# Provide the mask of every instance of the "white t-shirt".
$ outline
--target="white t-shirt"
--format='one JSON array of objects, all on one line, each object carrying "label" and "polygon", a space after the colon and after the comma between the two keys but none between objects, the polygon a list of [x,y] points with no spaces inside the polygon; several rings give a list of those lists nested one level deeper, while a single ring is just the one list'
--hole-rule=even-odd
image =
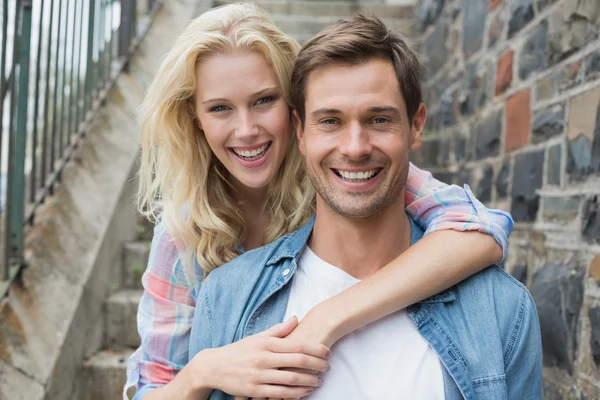
[{"label": "white t-shirt", "polygon": [[[323,374],[323,384],[308,397],[312,400],[342,400],[444,399],[444,390],[442,366],[436,353],[419,333],[405,310],[401,310],[351,333],[340,340],[333,347],[329,362],[330,370]],[[291,282],[291,291],[284,319],[296,316],[301,320],[310,309],[319,303],[345,290],[360,281],[344,271],[322,260],[306,246],[299,259],[297,271]]]}]

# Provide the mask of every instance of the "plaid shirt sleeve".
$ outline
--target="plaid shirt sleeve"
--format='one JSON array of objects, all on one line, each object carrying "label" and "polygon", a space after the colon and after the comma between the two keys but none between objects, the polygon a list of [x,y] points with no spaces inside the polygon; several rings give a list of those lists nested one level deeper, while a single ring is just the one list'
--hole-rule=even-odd
[{"label": "plaid shirt sleeve", "polygon": [[461,231],[471,231],[475,230],[492,235],[503,251],[503,260],[506,255],[508,238],[514,226],[514,222],[510,214],[504,211],[486,208],[474,195],[467,184],[464,188],[454,185],[448,185],[435,179],[429,172],[419,169],[411,163],[405,189],[405,204],[407,213],[412,216],[417,223],[425,229],[425,235],[434,231],[450,229]]},{"label": "plaid shirt sleeve", "polygon": [[127,399],[127,390],[132,387],[136,388],[134,399],[140,399],[151,390],[164,385],[171,381],[179,371],[187,364],[190,332],[194,314],[196,299],[195,289],[187,281],[183,265],[179,256],[179,249],[175,241],[162,224],[158,224],[154,231],[148,266],[142,278],[144,292],[139,305],[137,318],[138,330],[141,340],[141,345],[130,357],[127,367],[127,382],[124,388],[123,398]]}]

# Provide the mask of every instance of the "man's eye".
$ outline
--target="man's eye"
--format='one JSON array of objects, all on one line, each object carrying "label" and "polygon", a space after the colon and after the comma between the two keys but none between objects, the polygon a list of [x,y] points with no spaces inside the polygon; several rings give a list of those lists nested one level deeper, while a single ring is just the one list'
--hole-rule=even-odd
[{"label": "man's eye", "polygon": [[328,118],[321,121],[322,124],[331,125],[337,124],[337,120],[336,120],[332,118]]},{"label": "man's eye", "polygon": [[267,96],[260,98],[256,103],[257,105],[266,104],[267,104],[273,101],[274,99],[274,97],[272,96]]},{"label": "man's eye", "polygon": [[225,111],[229,108],[227,106],[219,105],[215,106],[214,106],[209,109],[209,112],[220,112]]},{"label": "man's eye", "polygon": [[373,121],[375,124],[379,124],[388,123],[389,121],[389,119],[385,117],[377,117],[373,119]]}]

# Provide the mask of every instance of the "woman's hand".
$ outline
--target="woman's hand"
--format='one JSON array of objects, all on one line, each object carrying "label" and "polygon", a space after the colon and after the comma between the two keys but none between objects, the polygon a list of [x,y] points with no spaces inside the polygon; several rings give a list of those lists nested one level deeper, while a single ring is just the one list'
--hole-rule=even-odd
[{"label": "woman's hand", "polygon": [[[211,378],[207,381],[211,387],[232,395],[256,398],[300,398],[312,392],[321,382],[318,372],[323,372],[328,368],[327,358],[329,351],[328,347],[318,343],[302,340],[284,338],[299,325],[296,317],[279,324],[262,333],[248,337],[232,344],[198,353],[198,363],[204,364],[204,368],[209,366]],[[295,370],[282,370],[289,368]],[[192,363],[196,360],[195,356]]]},{"label": "woman's hand", "polygon": [[[332,318],[327,317],[328,312],[323,306],[317,305],[309,311],[295,329],[284,338],[302,342],[317,343],[321,343],[330,348],[337,339]],[[252,400],[282,400],[287,399],[284,397],[256,398]],[[302,372],[302,370],[290,369],[286,370],[297,372]],[[316,373],[313,371],[305,371],[303,372]]]}]

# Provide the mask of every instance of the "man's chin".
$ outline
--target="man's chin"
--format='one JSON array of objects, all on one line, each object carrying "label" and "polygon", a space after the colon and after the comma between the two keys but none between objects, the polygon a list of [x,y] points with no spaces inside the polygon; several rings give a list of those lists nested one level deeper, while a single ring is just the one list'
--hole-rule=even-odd
[{"label": "man's chin", "polygon": [[377,215],[381,212],[384,207],[380,205],[376,204],[341,204],[334,202],[328,202],[326,201],[330,209],[336,214],[345,218],[353,219],[357,220],[362,219],[368,219],[373,217]]}]

